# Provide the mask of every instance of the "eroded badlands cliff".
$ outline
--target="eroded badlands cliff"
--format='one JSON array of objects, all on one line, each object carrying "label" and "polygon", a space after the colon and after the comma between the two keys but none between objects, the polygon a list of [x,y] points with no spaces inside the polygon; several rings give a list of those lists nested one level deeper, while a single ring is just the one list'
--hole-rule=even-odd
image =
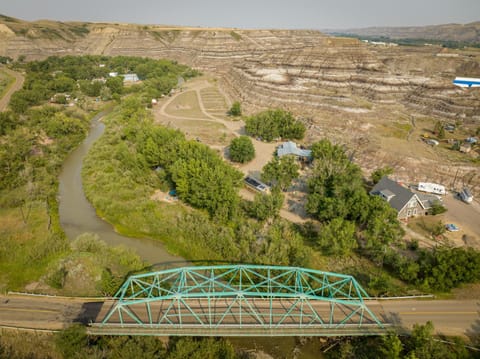
[{"label": "eroded badlands cliff", "polygon": [[[90,54],[142,56],[173,59],[204,71],[215,73],[224,91],[233,99],[241,100],[246,112],[274,106],[287,108],[304,117],[309,127],[308,141],[326,135],[356,148],[356,158],[366,171],[390,163],[396,166],[398,175],[410,180],[430,180],[447,181],[459,169],[461,177],[476,185],[480,182],[476,168],[465,162],[462,166],[447,164],[428,149],[415,146],[404,146],[405,141],[418,141],[418,137],[411,137],[425,119],[471,124],[480,122],[480,89],[465,90],[452,86],[454,76],[480,76],[480,51],[472,49],[449,50],[436,46],[402,47],[374,46],[354,39],[329,37],[317,31],[251,30],[184,28],[119,24],[38,22],[30,23],[6,17],[0,17],[0,55],[16,58],[23,55],[29,60],[52,56]],[[396,126],[412,126],[403,138],[386,130],[392,123]]]}]

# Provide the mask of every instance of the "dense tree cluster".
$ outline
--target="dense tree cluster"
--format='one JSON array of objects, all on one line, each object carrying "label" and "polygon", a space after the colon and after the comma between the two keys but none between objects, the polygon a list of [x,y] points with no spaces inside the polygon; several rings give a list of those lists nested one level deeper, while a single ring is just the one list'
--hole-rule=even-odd
[{"label": "dense tree cluster", "polygon": [[385,259],[386,266],[399,273],[401,278],[406,281],[421,287],[425,290],[447,291],[458,286],[463,283],[471,283],[480,280],[480,252],[476,251],[472,249],[440,247],[432,251],[428,250],[421,250],[419,254],[419,258],[415,260],[404,257],[400,257],[397,253],[389,252]]},{"label": "dense tree cluster", "polygon": [[138,135],[140,139],[139,152],[144,155],[148,165],[152,168],[159,167],[163,168],[169,178],[174,184],[179,197],[195,207],[205,209],[212,215],[228,218],[232,217],[239,202],[237,191],[241,184],[242,174],[227,164],[212,150],[206,145],[193,141],[187,141],[178,131],[156,126],[149,126],[141,129]]},{"label": "dense tree cluster", "polygon": [[430,321],[425,324],[415,324],[410,336],[400,336],[394,333],[390,333],[384,336],[376,337],[366,337],[348,338],[339,345],[337,345],[327,352],[326,357],[333,359],[365,358],[410,359],[434,359],[439,358],[458,359],[475,358],[474,352],[469,352],[465,347],[465,342],[459,338],[454,338],[448,343],[436,339],[434,335],[434,326]]},{"label": "dense tree cluster", "polygon": [[87,336],[84,326],[78,325],[73,325],[68,328],[61,331],[55,336],[55,344],[57,349],[65,359],[74,358],[127,358],[160,359],[184,359],[188,358],[197,359],[232,359],[239,358],[236,353],[231,343],[225,339],[213,338],[172,337],[166,347],[157,337],[151,336],[117,336],[105,337]]},{"label": "dense tree cluster", "polygon": [[[78,97],[82,95],[107,99],[115,95],[124,93],[123,76],[110,77],[109,73],[125,74],[130,73],[136,73],[143,82],[142,90],[146,99],[158,97],[169,92],[177,83],[178,76],[191,77],[197,74],[186,67],[167,60],[156,60],[144,58],[119,56],[115,57],[99,56],[67,56],[63,57],[50,57],[45,60],[30,62],[23,65],[27,73],[24,85],[22,89],[13,94],[10,103],[10,108],[17,113],[24,113],[30,106],[37,105],[49,99],[56,94],[66,93]],[[137,89],[133,86],[129,91]]]},{"label": "dense tree cluster", "polygon": [[[320,242],[324,248],[327,244],[327,238],[334,239],[327,235],[331,227],[336,228],[341,224],[349,228],[354,222],[358,230],[357,239],[363,242],[365,248],[377,250],[399,238],[402,232],[396,217],[396,212],[384,201],[377,197],[368,195],[365,188],[360,168],[350,161],[342,146],[331,144],[328,140],[322,140],[312,145],[312,155],[314,159],[314,167],[312,176],[308,182],[309,192],[306,208],[309,213],[324,223],[327,234],[321,235]],[[346,240],[353,231],[347,231],[348,235],[342,236],[342,240],[338,240],[331,244],[335,249],[336,254],[355,248],[355,244],[350,240]]]},{"label": "dense tree cluster", "polygon": [[271,141],[277,138],[288,139],[303,139],[305,132],[305,127],[302,122],[295,119],[291,113],[280,109],[274,110],[267,110],[249,117],[245,121],[245,128],[248,135],[259,137],[266,141]]},{"label": "dense tree cluster", "polygon": [[250,138],[246,136],[239,136],[241,137],[234,138],[231,142],[229,149],[229,155],[231,160],[235,162],[243,163],[251,161],[255,156],[255,149],[252,142]]}]

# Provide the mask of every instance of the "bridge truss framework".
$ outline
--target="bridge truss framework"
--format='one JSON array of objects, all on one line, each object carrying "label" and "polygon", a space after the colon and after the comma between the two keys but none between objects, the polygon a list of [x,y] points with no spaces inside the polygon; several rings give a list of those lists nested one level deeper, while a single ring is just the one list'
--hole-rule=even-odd
[{"label": "bridge truss framework", "polygon": [[370,297],[352,276],[295,267],[250,265],[221,265],[177,268],[130,276],[116,294],[114,304],[101,322],[93,325],[93,332],[115,334],[174,335],[341,335],[359,335],[378,334],[385,331],[385,327],[364,302]]}]

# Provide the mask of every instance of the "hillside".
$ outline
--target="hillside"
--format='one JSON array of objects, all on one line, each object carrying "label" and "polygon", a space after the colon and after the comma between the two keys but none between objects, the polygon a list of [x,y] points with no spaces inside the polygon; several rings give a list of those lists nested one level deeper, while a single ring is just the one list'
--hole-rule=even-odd
[{"label": "hillside", "polygon": [[[459,167],[459,175],[480,185],[477,168],[468,157],[463,159],[452,152],[435,152],[419,140],[419,135],[438,121],[465,124],[465,137],[480,123],[480,89],[467,91],[456,87],[451,83],[455,76],[480,77],[480,51],[476,49],[451,50],[436,46],[378,46],[350,38],[332,37],[314,30],[254,30],[187,28],[146,25],[94,23],[27,22],[0,16],[0,56],[9,56],[15,59],[23,55],[27,60],[40,59],[53,55],[76,55],[85,54],[141,56],[172,59],[206,72],[214,73],[222,92],[232,99],[240,100],[245,113],[273,107],[281,107],[301,116],[308,128],[307,142],[326,136],[337,142],[345,143],[355,149],[358,160],[367,173],[379,166],[390,164],[397,169],[396,173],[405,180],[449,182]],[[469,29],[480,24],[464,25]]]},{"label": "hillside", "polygon": [[462,42],[476,44],[480,44],[480,21],[467,24],[448,24],[427,26],[407,27],[373,27],[356,29],[334,30],[328,30],[327,33],[339,33],[362,36],[365,37],[384,37],[392,39],[419,39],[428,40],[449,41]]}]

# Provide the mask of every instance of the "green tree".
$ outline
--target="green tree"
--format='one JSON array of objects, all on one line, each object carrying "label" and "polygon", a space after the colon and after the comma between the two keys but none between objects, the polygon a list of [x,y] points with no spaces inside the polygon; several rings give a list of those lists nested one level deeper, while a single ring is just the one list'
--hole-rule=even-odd
[{"label": "green tree", "polygon": [[163,359],[167,358],[166,350],[161,340],[154,336],[112,336],[110,337],[105,337],[89,349],[93,352],[91,354],[87,352],[85,357],[93,357],[94,349],[98,347],[98,352],[104,352],[102,358],[123,359],[141,358],[142,359]]},{"label": "green tree", "polygon": [[294,156],[283,156],[279,158],[275,156],[272,160],[263,167],[261,176],[262,180],[275,186],[279,186],[282,190],[286,190],[291,184],[294,179],[298,178],[298,172],[300,168]]},{"label": "green tree", "polygon": [[273,218],[277,217],[283,204],[284,197],[280,190],[276,187],[274,187],[271,194],[267,194],[259,193],[256,194],[254,200],[250,205],[248,209],[248,213],[253,217],[261,221],[265,220],[269,218]]},{"label": "green tree", "polygon": [[440,121],[436,121],[436,123],[435,123],[433,132],[438,136],[439,135],[441,130],[444,126],[442,122]]},{"label": "green tree", "polygon": [[119,76],[115,76],[117,77],[111,77],[107,78],[105,85],[109,88],[112,94],[122,94],[124,85],[123,82],[123,78]]},{"label": "green tree", "polygon": [[80,324],[75,324],[59,332],[55,336],[55,344],[57,348],[62,354],[65,359],[74,358],[78,357],[80,353],[84,352],[87,347],[89,343],[87,334],[84,326]]},{"label": "green tree", "polygon": [[236,101],[232,104],[232,105],[229,111],[228,110],[228,115],[237,117],[242,115],[241,106],[240,102]]},{"label": "green tree", "polygon": [[438,138],[440,139],[444,139],[445,137],[445,129],[443,125],[442,125],[439,130],[438,134]]},{"label": "green tree", "polygon": [[434,215],[440,214],[446,212],[447,210],[447,208],[443,206],[441,202],[437,200],[432,205],[429,211],[429,214]]},{"label": "green tree", "polygon": [[387,167],[380,168],[372,172],[371,177],[373,183],[376,184],[385,176],[388,176],[392,174],[393,172],[393,168],[386,166]]},{"label": "green tree", "polygon": [[309,194],[307,200],[306,208],[307,212],[313,215],[318,219],[322,221],[328,221],[337,217],[341,217],[352,221],[356,221],[361,217],[365,217],[364,213],[367,206],[368,197],[363,186],[363,180],[360,168],[349,160],[342,146],[332,144],[327,140],[322,140],[312,145],[312,153],[314,167],[312,175],[308,182]]},{"label": "green tree", "polygon": [[324,252],[335,255],[346,255],[359,246],[358,245],[355,236],[355,224],[341,218],[334,218],[328,223],[323,225],[320,230],[317,241]]},{"label": "green tree", "polygon": [[207,338],[203,339],[187,337],[182,337],[174,343],[168,357],[170,359],[232,359],[236,358],[234,349],[231,343],[222,338]]},{"label": "green tree", "polygon": [[271,141],[277,138],[290,139],[303,139],[306,130],[304,124],[295,119],[291,113],[283,110],[278,109],[276,110],[268,110],[247,118],[245,122],[245,129],[247,133],[252,136],[258,136],[267,141]]},{"label": "green tree", "polygon": [[6,111],[4,112],[0,112],[0,136],[2,136],[13,130],[17,127],[19,119],[17,115],[14,112],[10,111]]},{"label": "green tree", "polygon": [[389,359],[398,359],[402,358],[401,354],[403,349],[403,345],[396,333],[392,332],[382,337],[382,342],[380,348],[380,353],[382,354],[382,358]]},{"label": "green tree", "polygon": [[246,136],[240,136],[232,140],[230,145],[229,150],[230,159],[235,162],[243,163],[251,161],[255,156],[255,149],[252,142],[250,138]]}]

